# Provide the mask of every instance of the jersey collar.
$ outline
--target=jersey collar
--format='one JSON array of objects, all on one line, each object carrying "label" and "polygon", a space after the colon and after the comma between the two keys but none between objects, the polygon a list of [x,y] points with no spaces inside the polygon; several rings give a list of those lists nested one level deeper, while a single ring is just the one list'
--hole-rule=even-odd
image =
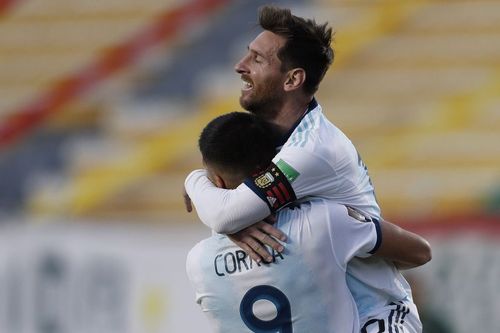
[{"label": "jersey collar", "polygon": [[279,142],[277,146],[278,151],[287,141],[296,128],[307,114],[318,106],[318,103],[314,97],[309,104],[306,111],[304,113],[296,122],[292,127],[282,138]]}]

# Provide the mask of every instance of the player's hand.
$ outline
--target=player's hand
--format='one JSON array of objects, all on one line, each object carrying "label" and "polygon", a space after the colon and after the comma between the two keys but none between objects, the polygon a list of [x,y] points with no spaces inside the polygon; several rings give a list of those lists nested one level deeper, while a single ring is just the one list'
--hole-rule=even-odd
[{"label": "player's hand", "polygon": [[193,208],[192,207],[192,203],[190,198],[185,189],[184,187],[183,191],[183,195],[185,207],[187,212],[192,212]]},{"label": "player's hand", "polygon": [[235,243],[235,244],[241,248],[256,262],[261,262],[263,259],[268,262],[271,262],[273,258],[269,252],[265,245],[269,246],[276,251],[281,252],[284,250],[284,246],[277,241],[277,239],[284,241],[286,241],[286,235],[278,229],[266,222],[261,221],[236,233],[227,236]]},{"label": "player's hand", "polygon": [[[266,222],[271,225],[274,225],[276,223],[277,219],[275,214],[272,214],[263,220]],[[272,229],[277,230],[278,230],[281,236],[277,237],[277,238],[281,239],[281,237],[285,237],[284,241],[285,239],[286,241],[286,235],[277,229],[275,228]]]}]

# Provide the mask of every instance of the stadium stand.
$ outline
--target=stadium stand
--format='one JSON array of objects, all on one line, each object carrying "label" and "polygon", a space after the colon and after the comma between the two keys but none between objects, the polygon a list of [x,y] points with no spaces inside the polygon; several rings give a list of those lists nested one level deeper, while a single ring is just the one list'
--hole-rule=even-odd
[{"label": "stadium stand", "polygon": [[[303,1],[285,2],[293,5],[297,12],[331,22],[336,30],[337,60],[322,84],[318,97],[330,119],[345,131],[354,142],[368,165],[385,215],[397,219],[403,215],[449,217],[456,215],[478,215],[495,211],[500,181],[500,96],[500,5],[497,1],[435,0],[412,2],[389,1],[339,1],[317,0],[302,6]],[[0,208],[7,210],[27,210],[31,216],[90,216],[94,218],[145,220],[183,219],[182,182],[188,170],[201,166],[195,144],[199,130],[214,115],[238,109],[239,79],[231,67],[250,41],[257,7],[266,1],[238,1],[219,8],[209,22],[196,24],[185,37],[150,48],[137,64],[130,65],[97,88],[75,98],[28,137],[4,150],[0,159]],[[0,21],[0,69],[5,73],[0,80],[2,118],[7,116],[3,110],[12,110],[67,75],[93,61],[109,47],[122,43],[155,20],[158,12],[165,12],[173,3],[150,0],[145,2],[107,1],[92,5],[74,1],[56,1],[44,7],[39,0],[25,0],[9,10]]]},{"label": "stadium stand", "polygon": [[[161,46],[166,40],[173,44],[176,36],[185,38],[191,31],[188,26],[203,23],[202,18],[228,1],[218,0],[206,0],[177,5],[173,2],[149,1],[144,3],[111,1],[97,4],[82,4],[78,2],[54,2],[48,5],[41,1],[29,1],[18,5],[2,22],[2,55],[6,60],[1,62],[6,74],[2,87],[3,110],[0,131],[0,144],[5,147],[18,136],[29,134],[33,127],[42,137],[36,135],[13,148],[5,149],[0,163],[2,190],[0,201],[2,208],[8,210],[22,210],[26,195],[41,183],[56,188],[56,193],[67,193],[59,185],[65,183],[61,165],[53,162],[63,159],[67,165],[72,163],[63,155],[66,150],[63,146],[71,145],[71,138],[90,135],[92,142],[107,117],[107,107],[96,106],[92,101],[99,100],[99,92],[112,89],[112,84],[97,90],[96,85],[122,68],[130,70],[144,52]],[[117,83],[131,73],[112,76]],[[56,137],[57,147],[44,145],[45,141],[52,141]],[[50,115],[49,130],[41,126]],[[83,95],[91,90],[93,95],[88,99]],[[33,66],[25,71],[16,69]],[[15,106],[23,101],[25,106]],[[28,104],[24,100],[34,100]]]},{"label": "stadium stand", "polygon": [[332,102],[341,112],[334,112],[331,117],[358,141],[359,149],[367,160],[377,187],[382,207],[389,207],[391,215],[411,214],[435,216],[473,214],[480,211],[486,196],[498,185],[499,173],[498,98],[500,89],[498,73],[499,46],[498,3],[487,1],[456,1],[452,2],[430,1],[402,21],[396,32],[386,34],[352,58],[349,66],[332,73],[338,77],[331,81]]}]

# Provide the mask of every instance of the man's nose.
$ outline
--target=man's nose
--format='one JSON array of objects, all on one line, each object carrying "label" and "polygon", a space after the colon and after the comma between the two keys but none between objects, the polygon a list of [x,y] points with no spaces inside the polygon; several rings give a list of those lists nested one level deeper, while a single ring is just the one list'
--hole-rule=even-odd
[{"label": "man's nose", "polygon": [[235,64],[234,68],[237,73],[242,74],[247,73],[249,72],[247,67],[246,64],[247,56],[245,56],[239,61]]}]

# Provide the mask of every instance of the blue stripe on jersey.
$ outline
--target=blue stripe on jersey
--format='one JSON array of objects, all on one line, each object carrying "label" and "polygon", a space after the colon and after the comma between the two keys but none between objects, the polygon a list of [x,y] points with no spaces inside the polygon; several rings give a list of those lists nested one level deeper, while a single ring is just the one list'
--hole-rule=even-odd
[{"label": "blue stripe on jersey", "polygon": [[299,119],[297,121],[291,128],[287,133],[287,134],[283,136],[280,143],[277,146],[279,147],[284,145],[289,139],[292,134],[298,126],[302,121],[305,116],[305,115],[309,114],[309,112],[317,107],[318,107],[318,103],[314,97],[309,104],[306,113]]},{"label": "blue stripe on jersey", "polygon": [[292,146],[297,146],[302,140],[304,131],[306,130],[304,122],[304,120],[303,120],[297,129],[297,133],[292,139],[293,144],[290,145]]},{"label": "blue stripe on jersey", "polygon": [[308,113],[304,119],[304,120],[306,123],[306,127],[308,127],[308,129],[305,133],[305,136],[303,141],[300,146],[300,147],[304,147],[308,140],[312,129],[314,126],[314,122],[312,117],[310,113],[309,114]]},{"label": "blue stripe on jersey", "polygon": [[290,146],[298,147],[304,147],[308,141],[312,128],[313,130],[314,124],[314,120],[311,114],[307,113],[304,117],[299,125],[296,130],[297,131],[295,135],[291,138],[291,141]]},{"label": "blue stripe on jersey", "polygon": [[295,130],[297,134],[296,134],[290,138],[290,141],[289,146],[294,146],[298,140],[298,138],[301,132],[302,132],[302,128],[303,124],[301,124],[303,123],[299,124]]},{"label": "blue stripe on jersey", "polygon": [[[405,331],[403,325],[405,316],[410,312],[410,308],[404,305],[404,303],[400,301],[397,302],[401,304],[397,304],[393,302],[392,302],[388,305],[395,306],[396,306],[396,308],[391,310],[388,320],[388,323],[389,333],[400,333],[400,327],[402,331]],[[396,314],[395,318],[394,319],[394,314]]]},{"label": "blue stripe on jersey", "polygon": [[380,223],[377,219],[373,218],[372,217],[372,221],[375,225],[377,234],[377,240],[375,245],[373,249],[367,253],[373,254],[377,251],[381,244],[382,240],[382,235],[381,230]]}]

